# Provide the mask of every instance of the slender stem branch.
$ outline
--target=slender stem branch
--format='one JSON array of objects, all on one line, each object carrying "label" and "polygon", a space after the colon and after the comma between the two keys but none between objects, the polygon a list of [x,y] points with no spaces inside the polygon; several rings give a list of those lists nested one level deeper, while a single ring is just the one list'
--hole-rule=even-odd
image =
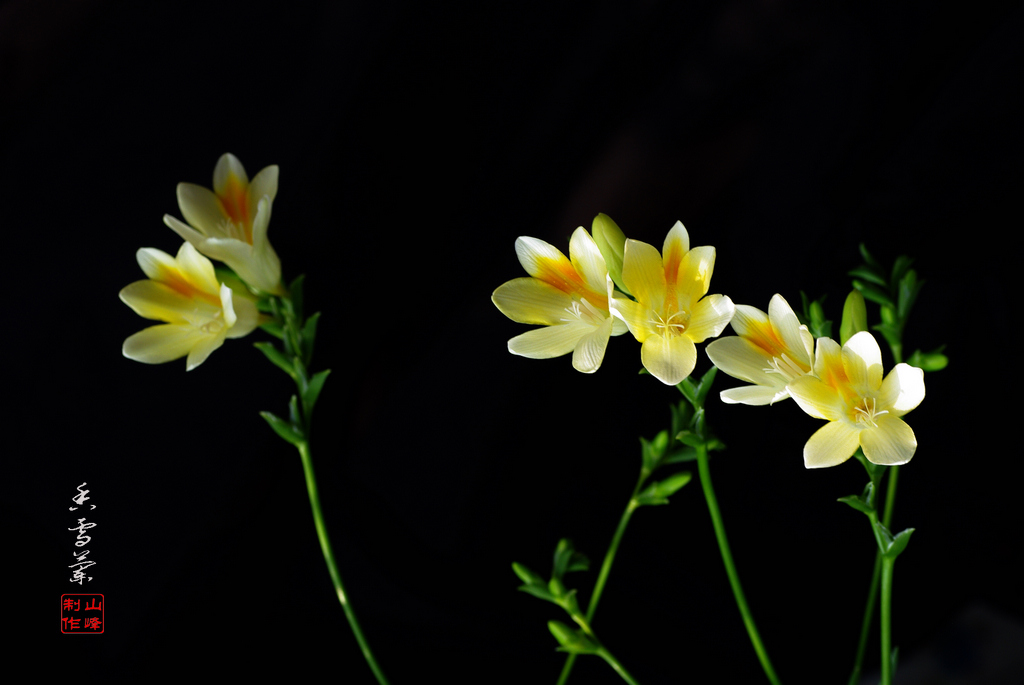
[{"label": "slender stem branch", "polygon": [[[877,603],[883,563],[881,550],[877,550],[866,604],[856,653],[854,666],[847,685],[855,685],[859,682],[863,660],[865,655],[876,603]],[[882,524],[890,529],[894,508],[899,466],[891,466],[889,470],[889,480],[886,491],[886,501],[883,513]]]},{"label": "slender stem branch", "polygon": [[[649,474],[646,469],[642,469],[641,474],[617,527],[603,561],[601,569],[588,605],[587,613],[585,618],[588,623],[593,619],[620,543],[633,512],[637,508],[636,497],[639,491]],[[567,658],[556,685],[565,685],[574,666],[576,654],[570,653]],[[615,668],[615,664],[610,663]]]},{"label": "slender stem branch", "polygon": [[711,481],[706,443],[696,447],[698,466],[701,482],[723,561],[733,593],[751,642],[767,678],[774,685],[780,684],[758,632],[752,615],[744,595],[727,540],[723,522]]},{"label": "slender stem branch", "polygon": [[895,559],[888,555],[884,555],[882,560],[881,567],[881,606],[880,610],[881,618],[881,685],[891,685],[893,676],[892,669],[891,646],[892,642],[891,635],[891,608],[893,573]]},{"label": "slender stem branch", "polygon": [[602,647],[597,653],[601,657],[618,673],[623,680],[631,685],[640,685],[632,676],[618,661],[612,654]]},{"label": "slender stem branch", "polygon": [[364,657],[380,685],[387,685],[388,681],[377,663],[365,638],[354,611],[348,601],[339,571],[336,564],[321,509],[308,441],[303,441],[297,445],[302,461],[306,483],[318,538],[337,596]]}]

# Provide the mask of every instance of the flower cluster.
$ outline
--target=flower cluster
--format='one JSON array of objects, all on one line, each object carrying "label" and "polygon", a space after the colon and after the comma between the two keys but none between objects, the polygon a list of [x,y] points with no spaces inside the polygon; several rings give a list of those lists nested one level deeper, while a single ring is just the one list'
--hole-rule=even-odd
[{"label": "flower cluster", "polygon": [[[272,165],[259,172],[250,183],[241,162],[231,154],[224,154],[214,167],[213,190],[183,182],[177,188],[179,206],[186,223],[168,215],[163,221],[185,240],[175,257],[153,248],[139,249],[136,259],[148,279],[135,282],[122,289],[119,298],[142,317],[166,322],[147,328],[127,338],[122,353],[130,359],[147,363],[161,363],[187,357],[188,371],[201,363],[227,339],[245,336],[262,323],[253,294],[284,294],[280,262],[267,237],[272,203],[277,191],[278,168]],[[210,258],[223,262],[238,276],[219,279]]]},{"label": "flower cluster", "polygon": [[593,236],[580,226],[571,237],[569,258],[552,245],[534,238],[520,237],[516,242],[517,257],[530,277],[511,280],[495,290],[491,299],[501,312],[516,322],[545,326],[509,339],[509,352],[531,358],[548,358],[573,353],[573,367],[588,374],[600,368],[610,337],[629,331],[640,344],[643,367],[665,384],[678,385],[693,372],[698,357],[695,344],[719,336],[730,323],[737,335],[714,340],[705,348],[710,360],[721,370],[752,385],[722,391],[720,399],[729,404],[767,405],[792,397],[807,414],[830,421],[813,435],[804,448],[805,467],[814,468],[836,465],[849,459],[859,447],[873,464],[895,465],[909,462],[917,448],[914,433],[901,417],[919,404],[925,395],[922,369],[900,362],[883,380],[880,347],[869,332],[859,331],[841,346],[826,336],[816,340],[781,295],[772,297],[767,313],[747,305],[736,305],[725,295],[708,295],[716,254],[715,247],[691,247],[684,224],[677,222],[668,233],[661,252],[647,243],[625,238],[618,226],[603,213],[593,221]]},{"label": "flower cluster", "polygon": [[665,384],[676,385],[688,377],[695,367],[697,356],[695,344],[722,333],[735,312],[731,299],[722,295],[707,296],[715,259],[714,247],[690,248],[688,232],[679,221],[668,233],[661,254],[655,247],[637,240],[627,240],[617,225],[602,213],[593,221],[593,237],[581,226],[572,235],[568,260],[556,247],[535,238],[521,237],[515,242],[519,260],[530,277],[514,279],[496,289],[491,299],[502,313],[517,322],[547,326],[512,338],[508,344],[511,353],[533,358],[550,358],[573,352],[573,368],[591,374],[601,366],[610,336],[630,332],[642,344],[641,359],[645,369]]},{"label": "flower cluster", "polygon": [[806,468],[828,467],[845,462],[860,448],[871,463],[886,465],[906,464],[915,452],[917,444],[913,431],[900,417],[912,410],[924,399],[925,391],[922,369],[899,363],[883,380],[881,351],[873,336],[867,331],[856,332],[842,346],[828,337],[817,338],[816,344],[806,326],[800,324],[794,311],[778,293],[771,300],[767,314],[752,307],[738,304],[731,325],[738,335],[720,339],[709,344],[706,351],[715,365],[726,373],[754,385],[722,391],[721,397],[724,402],[763,405],[792,397],[808,415],[830,421],[813,435],[803,449]]}]

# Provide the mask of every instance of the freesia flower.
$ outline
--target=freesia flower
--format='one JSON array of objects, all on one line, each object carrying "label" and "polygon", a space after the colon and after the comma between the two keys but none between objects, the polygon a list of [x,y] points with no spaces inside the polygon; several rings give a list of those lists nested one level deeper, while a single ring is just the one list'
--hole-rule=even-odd
[{"label": "freesia flower", "polygon": [[721,391],[721,399],[727,403],[741,403],[751,405],[763,405],[789,398],[788,384],[797,378],[810,373],[813,366],[814,340],[806,325],[801,325],[795,313],[782,296],[776,293],[770,301],[768,313],[747,305],[736,305],[731,327],[739,335],[721,338],[710,343],[706,348],[707,355],[718,368],[731,376],[755,384]]},{"label": "freesia flower", "polygon": [[883,465],[897,465],[907,463],[915,453],[917,442],[913,431],[900,417],[917,407],[925,395],[923,371],[904,363],[897,364],[883,380],[881,354],[878,344],[869,332],[863,331],[852,336],[842,347],[829,338],[818,338],[813,376],[802,376],[789,383],[789,393],[803,410],[812,416],[830,421],[810,437],[804,448],[804,461],[807,468],[827,467],[839,464],[850,458],[860,445],[866,458],[873,463]]},{"label": "freesia flower", "polygon": [[642,343],[641,356],[644,368],[664,383],[674,386],[690,375],[696,364],[696,343],[720,334],[734,315],[734,305],[728,297],[721,295],[705,296],[708,291],[716,254],[714,247],[697,247],[690,250],[688,234],[682,223],[677,222],[666,236],[662,255],[651,245],[632,239],[626,241],[622,274],[624,284],[635,298],[635,302],[624,297],[615,297],[610,304],[612,313],[624,321],[635,338]]},{"label": "freesia flower", "polygon": [[281,264],[267,237],[272,204],[276,195],[278,182],[278,166],[269,166],[260,171],[250,182],[240,161],[231,154],[223,154],[216,164],[213,177],[213,191],[191,183],[179,183],[177,189],[179,206],[187,224],[169,215],[164,216],[164,223],[207,256],[226,263],[250,286],[269,293],[281,294],[285,292],[281,284]]},{"label": "freesia flower", "polygon": [[120,299],[142,317],[168,322],[146,328],[126,339],[123,346],[123,354],[130,359],[147,363],[161,363],[187,356],[187,371],[200,364],[228,338],[247,336],[259,323],[260,317],[254,302],[244,297],[233,297],[233,292],[227,285],[218,283],[212,263],[188,243],[183,243],[175,258],[154,248],[141,248],[137,254],[137,261],[148,279],[134,282],[120,291]]},{"label": "freesia flower", "polygon": [[546,326],[509,339],[508,350],[514,354],[536,359],[557,357],[573,351],[573,367],[584,373],[593,373],[600,367],[610,336],[626,333],[626,325],[610,316],[608,301],[613,287],[602,255],[590,234],[580,226],[572,235],[570,241],[570,258],[548,243],[535,238],[521,237],[516,240],[516,251],[521,264],[530,276],[511,280],[497,288],[491,298],[501,312],[516,322]]}]

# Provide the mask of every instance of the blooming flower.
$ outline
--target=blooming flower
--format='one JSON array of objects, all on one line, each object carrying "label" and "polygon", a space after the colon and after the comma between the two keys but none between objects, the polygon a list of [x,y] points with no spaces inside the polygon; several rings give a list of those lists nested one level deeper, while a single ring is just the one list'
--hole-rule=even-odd
[{"label": "blooming flower", "polygon": [[776,293],[770,301],[768,314],[748,305],[736,305],[731,327],[738,335],[718,339],[707,345],[706,352],[715,365],[729,375],[756,385],[727,389],[720,394],[723,402],[756,405],[770,404],[789,397],[788,383],[799,377],[810,373],[813,366],[814,339],[805,325],[801,325],[795,313],[782,296]]},{"label": "blooming flower", "polygon": [[228,285],[218,284],[212,263],[188,243],[183,243],[175,258],[154,248],[141,248],[136,255],[139,264],[148,279],[135,282],[120,290],[120,299],[142,317],[168,322],[146,328],[126,339],[123,346],[123,354],[130,359],[147,363],[161,363],[187,356],[187,371],[200,364],[229,337],[236,338],[249,334],[258,324],[260,319],[255,303],[243,297],[235,298]]},{"label": "blooming flower", "polygon": [[632,239],[626,241],[622,274],[623,282],[635,298],[635,302],[624,297],[615,297],[610,304],[612,313],[624,321],[635,338],[642,343],[641,356],[644,367],[665,384],[676,385],[692,372],[696,363],[696,343],[720,334],[734,315],[734,305],[728,297],[721,295],[705,296],[708,291],[716,254],[714,247],[697,247],[690,250],[688,234],[682,223],[677,222],[666,236],[662,255],[651,245]]},{"label": "blooming flower", "polygon": [[610,316],[608,301],[613,287],[602,255],[590,234],[580,226],[571,236],[569,260],[555,247],[539,239],[524,237],[517,238],[516,251],[521,264],[530,276],[511,280],[497,288],[491,298],[501,312],[516,322],[546,326],[509,339],[508,350],[514,354],[536,359],[557,357],[573,351],[573,367],[584,373],[593,373],[600,367],[610,335],[619,335],[626,332],[626,325]]},{"label": "blooming flower", "polygon": [[852,336],[842,347],[829,338],[818,338],[813,376],[802,376],[789,383],[789,393],[803,410],[812,416],[830,421],[810,437],[804,448],[804,461],[807,468],[827,467],[839,464],[850,458],[860,445],[867,460],[876,464],[895,465],[907,463],[916,451],[917,442],[913,431],[900,417],[915,408],[925,397],[923,371],[904,363],[897,364],[883,380],[881,354],[878,344],[869,332],[863,331]]},{"label": "blooming flower", "polygon": [[249,285],[268,293],[283,294],[280,260],[267,238],[272,204],[277,192],[278,166],[269,166],[260,171],[250,182],[240,161],[231,154],[223,154],[216,164],[213,177],[213,191],[191,183],[179,183],[177,189],[179,206],[187,224],[169,215],[164,216],[164,223],[207,256],[226,263]]}]

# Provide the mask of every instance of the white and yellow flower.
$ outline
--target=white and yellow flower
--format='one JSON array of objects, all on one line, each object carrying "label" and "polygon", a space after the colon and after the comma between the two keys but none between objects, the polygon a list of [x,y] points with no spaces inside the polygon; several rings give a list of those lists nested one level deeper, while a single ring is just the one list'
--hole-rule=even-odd
[{"label": "white and yellow flower", "polygon": [[635,338],[642,343],[641,355],[643,366],[653,375],[666,384],[675,385],[690,375],[696,364],[696,343],[720,334],[733,318],[734,305],[728,297],[721,295],[705,296],[708,291],[716,254],[714,246],[690,248],[688,234],[682,223],[677,222],[667,235],[661,255],[652,245],[630,239],[625,242],[622,275],[624,284],[637,301],[616,297],[610,303],[612,313],[624,321]]},{"label": "white and yellow flower", "polygon": [[797,378],[789,384],[789,393],[802,409],[812,416],[830,421],[811,436],[804,448],[805,467],[810,468],[834,466],[848,460],[860,446],[867,460],[880,465],[898,465],[907,463],[916,452],[917,442],[913,430],[900,418],[919,405],[925,395],[923,371],[904,363],[897,364],[883,380],[881,352],[873,336],[869,332],[863,331],[854,335],[842,346],[828,338],[818,338],[813,374]]},{"label": "white and yellow flower", "polygon": [[189,243],[184,243],[175,257],[153,248],[141,248],[137,254],[137,261],[148,279],[132,283],[120,291],[120,299],[142,317],[168,322],[146,328],[126,339],[123,346],[123,356],[145,363],[161,363],[187,356],[187,371],[200,364],[228,338],[237,338],[248,334],[259,324],[260,316],[254,302],[244,297],[235,297],[228,285],[218,284],[213,264]]},{"label": "white and yellow flower", "polygon": [[516,322],[546,326],[509,339],[508,350],[514,354],[536,359],[558,357],[573,351],[573,367],[584,373],[593,373],[601,366],[610,335],[626,333],[626,326],[609,314],[609,298],[613,288],[604,259],[594,240],[581,226],[571,236],[569,258],[547,242],[529,237],[519,237],[516,242],[516,251],[521,264],[530,276],[511,280],[497,288],[492,295],[492,301],[502,313]]},{"label": "white and yellow flower", "polygon": [[801,325],[795,313],[782,296],[776,293],[770,301],[768,313],[747,305],[736,305],[731,327],[738,335],[721,338],[708,344],[706,351],[713,363],[727,375],[755,384],[721,391],[721,399],[727,403],[740,403],[750,405],[767,405],[790,397],[787,385],[794,380],[811,372],[814,362],[814,340],[806,325]]},{"label": "white and yellow flower", "polygon": [[207,256],[226,263],[249,285],[267,293],[283,294],[280,261],[267,237],[272,205],[278,186],[278,166],[269,166],[260,171],[250,182],[241,163],[232,154],[223,154],[216,164],[213,177],[213,191],[192,183],[180,183],[177,188],[179,206],[186,223],[166,214],[164,223]]}]

